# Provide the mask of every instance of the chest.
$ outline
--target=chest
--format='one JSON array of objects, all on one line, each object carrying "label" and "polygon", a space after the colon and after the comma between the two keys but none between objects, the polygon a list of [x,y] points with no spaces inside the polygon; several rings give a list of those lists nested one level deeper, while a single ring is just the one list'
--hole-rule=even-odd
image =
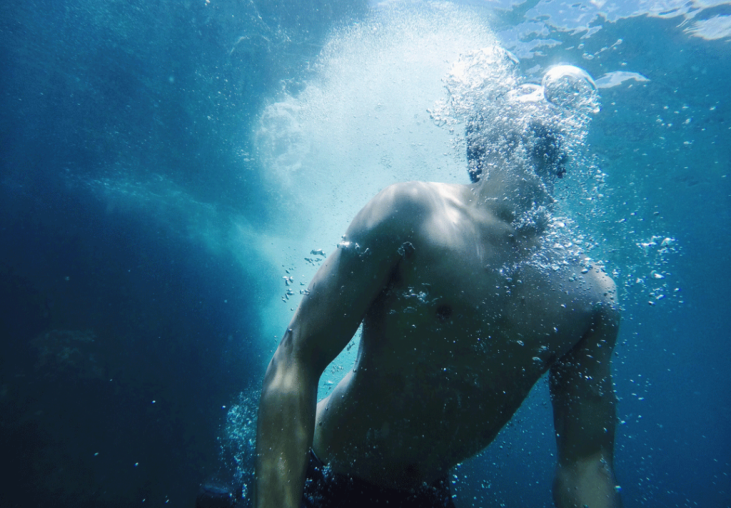
[{"label": "chest", "polygon": [[544,252],[528,256],[515,256],[508,245],[482,245],[454,243],[414,252],[412,256],[403,260],[393,281],[383,300],[383,328],[378,334],[389,338],[395,351],[402,348],[405,353],[420,352],[424,359],[437,357],[455,367],[482,370],[487,364],[494,372],[500,364],[513,371],[517,367],[544,370],[557,358],[566,353],[583,335],[589,327],[594,291],[579,269],[561,259],[553,259]]}]

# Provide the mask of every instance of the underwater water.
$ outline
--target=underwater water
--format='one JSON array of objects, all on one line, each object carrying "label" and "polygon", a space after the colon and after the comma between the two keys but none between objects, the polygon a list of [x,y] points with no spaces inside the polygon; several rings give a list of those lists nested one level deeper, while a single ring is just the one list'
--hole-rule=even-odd
[{"label": "underwater water", "polygon": [[[0,455],[6,465],[0,478],[0,506],[191,506],[203,481],[251,482],[258,396],[264,370],[311,277],[361,207],[384,186],[409,179],[468,184],[460,107],[466,91],[452,85],[460,63],[475,50],[499,45],[515,55],[521,80],[537,84],[552,65],[567,64],[583,68],[595,80],[601,106],[584,128],[570,169],[557,191],[561,213],[589,261],[602,264],[620,287],[623,318],[613,366],[618,408],[615,467],[625,507],[731,507],[731,470],[728,272],[731,244],[731,106],[727,98],[731,74],[731,3],[716,0],[383,2],[306,0],[159,0],[31,0],[0,4]],[[544,377],[491,447],[452,472],[456,506],[550,506],[555,452],[551,409]],[[357,335],[321,377],[320,396],[325,396],[352,365],[357,349]]]}]

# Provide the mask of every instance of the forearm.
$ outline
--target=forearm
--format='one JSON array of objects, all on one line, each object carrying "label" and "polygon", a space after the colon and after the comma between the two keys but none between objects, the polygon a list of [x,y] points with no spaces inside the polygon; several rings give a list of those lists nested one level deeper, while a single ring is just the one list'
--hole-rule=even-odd
[{"label": "forearm", "polygon": [[296,508],[300,506],[305,478],[309,448],[312,443],[315,421],[317,386],[317,380],[307,379],[308,375],[294,367],[281,367],[270,367],[265,379],[259,410],[257,442],[255,506],[259,508]]},{"label": "forearm", "polygon": [[557,469],[553,487],[553,495],[556,508],[621,508],[622,504],[613,471],[609,463],[600,458],[571,465],[559,465]]}]

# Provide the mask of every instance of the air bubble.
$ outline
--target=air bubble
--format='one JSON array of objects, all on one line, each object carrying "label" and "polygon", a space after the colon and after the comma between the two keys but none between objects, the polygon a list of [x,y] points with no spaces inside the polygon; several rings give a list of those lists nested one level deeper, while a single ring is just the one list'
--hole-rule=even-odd
[{"label": "air bubble", "polygon": [[569,65],[559,65],[548,70],[542,81],[544,97],[551,103],[564,108],[576,109],[586,114],[599,112],[598,96],[595,82],[587,72],[577,67]]}]

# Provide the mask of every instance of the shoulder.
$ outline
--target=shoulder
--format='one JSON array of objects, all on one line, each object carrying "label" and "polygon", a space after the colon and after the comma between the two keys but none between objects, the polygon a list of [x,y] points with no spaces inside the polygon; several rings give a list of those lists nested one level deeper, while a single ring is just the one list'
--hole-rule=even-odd
[{"label": "shoulder", "polygon": [[620,319],[620,308],[617,293],[616,285],[612,278],[607,275],[602,268],[596,267],[586,274],[584,281],[591,290],[591,295],[594,321],[600,324],[614,328],[618,326]]},{"label": "shoulder", "polygon": [[443,199],[441,189],[441,184],[426,182],[412,181],[390,185],[378,193],[356,216],[351,224],[351,228],[357,228],[362,232],[375,230],[379,232],[405,233],[416,230],[433,213],[439,208],[439,204]]},{"label": "shoulder", "polygon": [[433,227],[435,220],[444,215],[445,206],[450,200],[450,196],[459,193],[459,186],[453,185],[427,182],[411,181],[391,185],[382,190],[363,207],[350,224],[341,245],[355,247],[355,252],[369,249],[372,254],[388,258],[407,242],[424,249],[433,236],[429,232]]},{"label": "shoulder", "polygon": [[440,199],[440,189],[443,185],[429,182],[412,181],[393,184],[380,191],[368,204],[365,208],[369,208],[373,211],[380,211],[385,212],[389,215],[397,214],[417,216],[432,211],[434,203]]}]

